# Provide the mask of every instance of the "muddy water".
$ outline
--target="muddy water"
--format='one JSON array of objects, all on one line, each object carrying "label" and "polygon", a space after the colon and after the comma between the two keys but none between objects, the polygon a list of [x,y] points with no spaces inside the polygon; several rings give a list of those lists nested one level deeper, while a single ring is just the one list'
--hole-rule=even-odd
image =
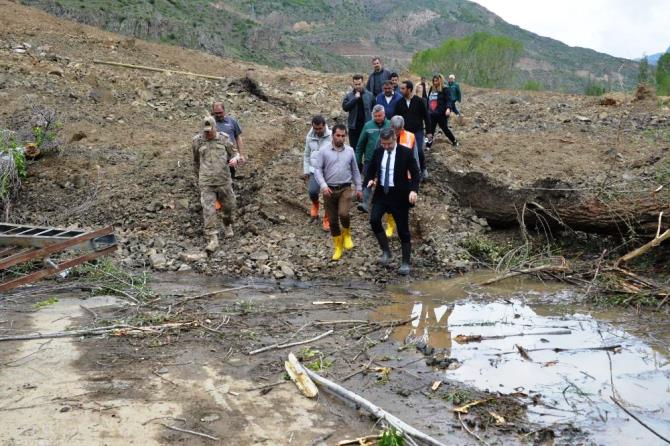
[{"label": "muddy water", "polygon": [[[485,289],[475,286],[488,278],[489,274],[475,273],[447,281],[419,283],[394,290],[394,304],[374,310],[371,317],[379,320],[416,318],[412,323],[397,329],[391,336],[401,343],[423,341],[439,350],[444,350],[461,363],[459,368],[445,371],[445,377],[484,390],[514,395],[528,404],[528,419],[546,426],[570,423],[589,433],[596,442],[607,444],[649,445],[663,442],[617,407],[611,399],[612,394],[628,409],[663,436],[670,437],[670,365],[667,347],[670,336],[670,322],[660,316],[637,321],[623,310],[590,313],[586,307],[566,304],[580,297],[560,285],[543,283],[523,278],[505,281]],[[479,342],[457,343],[458,335],[485,337]],[[611,346],[621,346],[611,351],[599,349]],[[520,355],[519,346],[526,350],[527,355]]]}]

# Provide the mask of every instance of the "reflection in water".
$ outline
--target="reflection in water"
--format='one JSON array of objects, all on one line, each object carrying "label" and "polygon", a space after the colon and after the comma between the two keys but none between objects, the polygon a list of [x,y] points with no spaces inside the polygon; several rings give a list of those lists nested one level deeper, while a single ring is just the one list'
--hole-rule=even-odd
[{"label": "reflection in water", "polygon": [[[471,281],[478,282],[485,279],[469,277],[459,280],[423,285],[409,293],[397,294],[395,304],[375,310],[373,317],[378,320],[418,318],[411,323],[397,328],[391,337],[400,342],[424,341],[433,347],[450,349],[450,355],[461,362],[461,368],[444,372],[447,378],[457,380],[483,390],[516,395],[529,403],[528,417],[545,425],[555,423],[572,423],[593,435],[594,440],[608,444],[657,444],[658,439],[619,409],[610,399],[613,392],[612,383],[617,397],[647,424],[663,434],[670,436],[670,364],[667,358],[627,332],[583,314],[560,315],[550,306],[542,306],[542,316],[517,298],[482,302],[468,297],[465,285]],[[452,340],[461,334],[494,337],[478,343],[460,344]],[[621,349],[616,353],[600,350],[582,350],[588,347],[601,347],[621,344]],[[495,290],[498,299],[512,294],[525,284],[516,283],[515,289]],[[525,360],[518,354],[517,344],[528,350],[531,360]],[[539,334],[559,330],[569,330],[570,334],[555,335]],[[556,353],[555,348],[568,350]]]},{"label": "reflection in water", "polygon": [[396,328],[391,335],[392,339],[404,343],[411,343],[421,340],[436,348],[450,348],[451,344],[451,338],[447,326],[447,314],[450,308],[446,305],[436,305],[428,303],[418,302],[412,303],[400,303],[378,309],[375,313],[375,319],[382,320],[395,320],[412,318],[414,320],[409,324]]}]

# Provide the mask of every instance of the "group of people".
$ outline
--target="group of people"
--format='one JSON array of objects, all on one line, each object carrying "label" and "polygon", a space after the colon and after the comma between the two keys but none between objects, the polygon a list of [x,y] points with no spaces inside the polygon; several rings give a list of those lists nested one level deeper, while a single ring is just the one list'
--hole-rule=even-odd
[{"label": "group of people", "polygon": [[[441,74],[433,75],[431,88],[426,91],[425,78],[415,86],[411,79],[400,82],[398,74],[385,70],[379,57],[372,59],[373,70],[365,84],[363,76],[359,74],[352,76],[352,88],[343,98],[342,109],[348,113],[346,125],[338,124],[329,129],[324,118],[319,115],[312,117],[312,127],[306,137],[303,161],[303,178],[307,181],[311,207],[310,214],[313,221],[319,220],[319,195],[323,195],[324,208],[323,229],[330,232],[333,242],[332,260],[338,261],[345,251],[354,248],[350,225],[350,214],[354,193],[359,201],[358,210],[370,214],[370,226],[382,252],[379,262],[386,265],[392,260],[388,241],[396,229],[401,243],[401,262],[399,273],[404,276],[411,272],[411,236],[409,226],[409,210],[417,202],[420,182],[428,177],[424,148],[431,148],[438,125],[454,147],[460,144],[449,127],[449,119],[452,113],[458,115],[457,102],[461,101],[461,92],[454,75],[449,75],[447,83]],[[386,230],[381,222],[385,215],[387,223]],[[348,133],[349,146],[345,142]]]},{"label": "group of people", "polygon": [[[365,84],[363,75],[353,75],[352,88],[344,97],[341,108],[348,113],[346,124],[337,123],[331,129],[322,115],[313,116],[305,142],[302,177],[306,182],[311,205],[310,218],[317,223],[319,216],[319,200],[322,195],[325,210],[322,222],[323,230],[331,233],[333,245],[332,261],[340,261],[345,251],[353,249],[350,212],[354,196],[359,201],[358,210],[370,214],[370,226],[381,250],[380,264],[387,265],[392,261],[389,240],[396,229],[402,246],[399,274],[409,275],[411,267],[411,236],[409,226],[409,210],[417,203],[420,183],[428,177],[424,148],[431,148],[438,124],[453,146],[459,146],[458,141],[449,127],[450,114],[459,114],[457,104],[462,96],[454,75],[450,75],[446,83],[442,74],[435,74],[427,92],[425,78],[415,86],[411,80],[400,81],[397,74],[384,69],[380,59],[376,57],[372,60],[373,70]],[[211,115],[204,118],[202,132],[193,138],[192,147],[195,174],[200,192],[207,252],[212,253],[219,248],[217,211],[221,211],[224,237],[233,237],[232,219],[236,204],[232,183],[236,167],[244,162],[242,132],[238,123],[226,113],[222,102],[212,104]],[[385,215],[387,224],[386,230],[381,222]]]}]

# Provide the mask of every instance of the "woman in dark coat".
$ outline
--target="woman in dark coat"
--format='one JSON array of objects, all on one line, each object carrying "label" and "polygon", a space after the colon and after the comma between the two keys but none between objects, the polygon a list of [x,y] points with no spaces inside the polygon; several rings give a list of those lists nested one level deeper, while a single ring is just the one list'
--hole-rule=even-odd
[{"label": "woman in dark coat", "polygon": [[[434,135],[434,132],[438,124],[451,143],[455,147],[460,144],[448,126],[448,121],[455,104],[449,93],[449,89],[445,87],[444,77],[440,74],[435,74],[432,79],[432,85],[428,94],[428,108],[430,115],[431,129],[427,129],[426,133]],[[427,147],[432,147],[433,139],[426,142]]]}]

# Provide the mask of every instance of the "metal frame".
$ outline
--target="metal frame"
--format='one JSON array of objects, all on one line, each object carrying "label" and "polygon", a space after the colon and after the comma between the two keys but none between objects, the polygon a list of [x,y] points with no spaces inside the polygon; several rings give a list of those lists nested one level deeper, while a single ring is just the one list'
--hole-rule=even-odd
[{"label": "metal frame", "polygon": [[[4,292],[22,285],[33,282],[48,276],[56,274],[64,270],[99,257],[113,253],[117,248],[117,242],[112,226],[90,232],[78,230],[70,230],[0,223],[0,271],[19,264],[36,260],[43,260],[45,264],[44,268],[30,273],[26,275],[0,283],[0,292]],[[76,257],[62,261],[58,264],[54,264],[48,257],[52,254],[63,252],[69,250],[78,253]]]}]

